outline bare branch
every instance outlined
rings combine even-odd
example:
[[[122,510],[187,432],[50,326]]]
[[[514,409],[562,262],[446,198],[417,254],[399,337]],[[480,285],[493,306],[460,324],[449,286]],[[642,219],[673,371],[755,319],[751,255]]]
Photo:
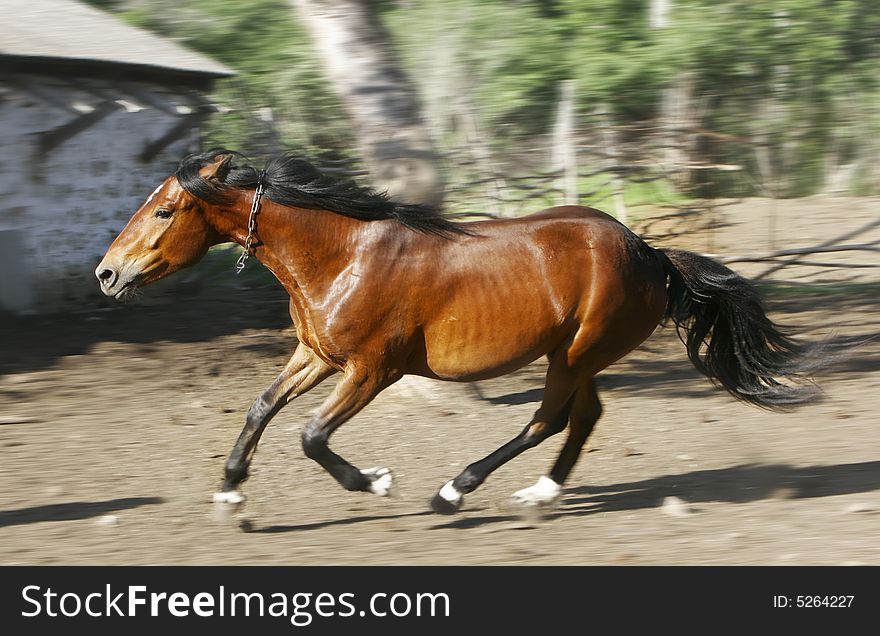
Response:
[[[809,247],[787,249],[769,253],[750,254],[716,258],[720,263],[761,262],[787,256],[854,251],[880,252],[880,247],[877,246],[880,240],[869,243],[834,245],[827,246],[821,245]],[[777,263],[781,267],[798,263],[800,260],[791,260],[784,263]]]

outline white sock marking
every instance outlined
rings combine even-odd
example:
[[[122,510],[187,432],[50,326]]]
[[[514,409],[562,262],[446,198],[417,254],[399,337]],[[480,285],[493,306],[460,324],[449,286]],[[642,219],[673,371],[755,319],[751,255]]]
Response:
[[[391,494],[393,486],[393,475],[390,469],[385,467],[375,467],[362,470],[361,473],[371,479],[370,491],[379,496],[385,497]]]
[[[450,480],[440,489],[439,493],[441,497],[450,503],[456,506],[460,504],[463,496],[458,490],[454,488],[452,479]]]
[[[548,477],[542,476],[533,486],[522,489],[513,494],[512,498],[515,503],[523,505],[534,506],[553,503],[561,494],[562,489],[560,485]]]
[[[240,504],[246,500],[244,496],[239,490],[233,490],[231,491],[226,491],[214,493],[213,498],[214,503]]]

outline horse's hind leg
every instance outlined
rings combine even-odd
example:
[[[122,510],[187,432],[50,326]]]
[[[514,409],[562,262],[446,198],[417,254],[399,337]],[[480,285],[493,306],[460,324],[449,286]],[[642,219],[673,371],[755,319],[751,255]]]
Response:
[[[512,495],[513,503],[526,506],[543,506],[551,504],[560,496],[562,486],[576,462],[588,438],[601,414],[601,405],[595,387],[593,378],[579,388],[574,398],[569,418],[569,434],[557,460],[551,470],[549,476],[542,476],[535,485],[518,491]]]
[[[262,433],[273,417],[292,399],[306,392],[337,371],[316,356],[312,350],[300,343],[289,362],[266,391],[253,403],[248,412],[245,425],[226,463],[225,470],[225,479],[221,492],[215,494],[214,501],[220,503],[240,503],[244,496],[236,489],[247,477],[250,463]]]
[[[563,430],[566,426],[578,383],[577,373],[568,365],[565,352],[561,351],[551,357],[547,375],[544,399],[530,422],[519,435],[486,457],[470,465],[458,476],[444,485],[431,501],[432,508],[437,512],[445,514],[452,514],[460,508],[463,502],[463,495],[470,493],[480,486],[493,471],[528,449],[536,446],[549,437]]]

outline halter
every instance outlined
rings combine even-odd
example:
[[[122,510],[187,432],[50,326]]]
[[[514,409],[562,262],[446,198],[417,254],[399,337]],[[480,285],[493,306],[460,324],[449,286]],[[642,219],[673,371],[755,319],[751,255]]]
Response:
[[[236,274],[240,274],[244,268],[247,259],[254,251],[254,241],[257,237],[256,224],[256,217],[259,212],[261,204],[261,200],[264,193],[264,182],[266,175],[266,171],[262,170],[259,175],[248,220],[248,232],[243,250],[236,263]]]

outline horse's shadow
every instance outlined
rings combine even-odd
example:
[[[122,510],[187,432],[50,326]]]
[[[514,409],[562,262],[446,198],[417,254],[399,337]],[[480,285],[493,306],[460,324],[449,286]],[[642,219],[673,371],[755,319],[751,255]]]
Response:
[[[291,525],[276,525],[254,528],[248,523],[240,525],[240,528],[245,532],[272,534],[314,530],[341,525],[351,525],[365,522],[380,521],[385,521],[395,519],[433,515],[434,513],[428,510],[424,511],[386,515],[368,515],[299,524]]]
[[[630,511],[659,507],[667,496],[676,496],[692,504],[717,502],[744,503],[767,499],[799,499],[861,493],[880,489],[880,461],[820,466],[796,467],[785,465],[740,465],[722,469],[702,470],[632,482],[627,482],[601,486],[585,486],[566,489],[565,496],[559,509],[547,515],[546,520],[586,516],[605,512]],[[437,524],[432,528],[470,528],[517,519],[509,513],[474,517],[462,517],[446,523]]]
[[[546,516],[546,520],[586,516],[605,512],[630,511],[659,507],[666,496],[676,496],[692,504],[717,502],[744,503],[767,499],[802,499],[861,493],[880,490],[880,460],[858,463],[801,467],[776,464],[749,464],[720,469],[702,470],[632,482],[626,482],[602,486],[582,486],[567,489],[560,508]],[[326,527],[413,517],[434,516],[432,512],[426,510],[390,515],[369,515],[336,519],[304,524],[247,528],[246,531],[272,534],[321,529]],[[431,529],[465,529],[521,519],[516,514],[487,514],[485,509],[467,510],[452,520],[430,525]]]
[[[109,513],[138,507],[146,505],[154,505],[164,503],[164,499],[157,497],[128,497],[102,501],[78,502],[69,502],[0,511],[0,528],[10,526],[51,521],[65,521],[78,520],[95,517]]]

